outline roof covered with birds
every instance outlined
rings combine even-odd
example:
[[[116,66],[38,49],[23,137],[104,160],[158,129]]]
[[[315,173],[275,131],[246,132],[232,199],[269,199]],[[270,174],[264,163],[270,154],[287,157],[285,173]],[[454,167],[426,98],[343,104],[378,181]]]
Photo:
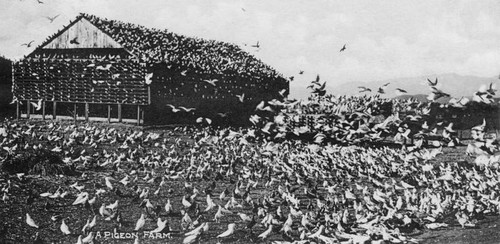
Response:
[[[271,67],[234,44],[195,37],[189,37],[171,32],[167,30],[161,30],[116,20],[111,20],[93,15],[82,13],[67,26],[56,34],[48,38],[38,49],[43,47],[74,24],[84,18],[122,45],[125,49],[142,62],[153,63],[165,63],[169,65],[195,70],[199,73],[238,73],[242,75],[257,76],[260,78],[282,78],[283,76]]]

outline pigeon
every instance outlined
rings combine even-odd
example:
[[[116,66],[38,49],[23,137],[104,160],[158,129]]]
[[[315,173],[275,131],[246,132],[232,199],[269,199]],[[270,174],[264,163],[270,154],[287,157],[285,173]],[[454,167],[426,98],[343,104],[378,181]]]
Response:
[[[80,44],[78,41],[78,37],[74,37],[74,38],[70,40],[70,44],[75,44],[76,45]]]
[[[234,223],[230,223],[229,225],[228,223],[228,229],[222,233],[218,235],[217,234],[217,238],[222,238],[227,237],[231,235],[235,232],[235,225]]]
[[[346,45],[348,44],[344,44],[342,48],[341,47],[340,52],[342,52],[346,50]]]
[[[140,217],[137,221],[135,226],[134,231],[138,231],[139,230],[144,226],[145,222],[145,215],[143,214],[142,213]]]
[[[30,226],[38,229],[39,227],[34,221],[28,213],[26,213],[26,223]]]
[[[66,224],[63,218],[61,225],[60,224],[60,229],[63,234],[67,235],[71,234],[71,233],[68,226]]]
[[[362,86],[357,87],[360,89],[359,92],[360,93],[367,92],[371,92],[372,90],[370,88]]]
[[[56,15],[52,17],[47,16],[46,18],[50,21],[51,24],[59,15],[60,14]]]
[[[166,105],[169,107],[170,107],[173,113],[176,113],[181,111],[181,109],[177,108],[173,105],[169,104]]]
[[[427,79],[428,84],[429,86],[433,87],[437,86],[438,82],[438,78],[436,77],[434,82],[433,82],[429,79]]]
[[[26,46],[27,48],[31,47],[32,43],[35,41],[33,40],[31,41],[30,42],[21,44],[21,46]]]
[[[146,85],[150,85],[152,83],[153,73],[149,73],[145,75],[145,83]]]
[[[245,102],[244,101],[245,95],[244,93],[240,95],[236,95],[236,96],[241,103]]]
[[[37,103],[31,102],[31,103],[37,112],[38,111],[42,108],[42,105],[43,99],[39,99]]]
[[[216,86],[215,82],[219,81],[216,79],[205,79],[207,80],[202,80],[213,86]]]

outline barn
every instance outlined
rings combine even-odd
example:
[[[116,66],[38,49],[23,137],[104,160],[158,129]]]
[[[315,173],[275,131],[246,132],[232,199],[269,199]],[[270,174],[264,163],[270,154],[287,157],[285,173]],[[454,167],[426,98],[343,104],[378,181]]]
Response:
[[[138,25],[99,17],[82,13],[61,30],[48,38],[31,53],[13,64],[12,90],[14,98],[17,102],[17,116],[29,118],[35,116],[47,117],[72,116],[75,120],[79,118],[98,118],[121,122],[127,120],[137,123],[151,124],[190,123],[201,117],[224,123],[236,123],[248,120],[248,116],[262,100],[282,99],[288,95],[290,82],[275,70],[236,45],[218,41],[183,36],[166,30],[153,29]]]

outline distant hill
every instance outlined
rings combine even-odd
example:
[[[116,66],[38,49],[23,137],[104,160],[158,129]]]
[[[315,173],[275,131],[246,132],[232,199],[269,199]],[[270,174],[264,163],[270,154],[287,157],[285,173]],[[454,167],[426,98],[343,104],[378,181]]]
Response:
[[[429,96],[424,94],[420,94],[410,95],[406,94],[404,95],[396,96],[395,99],[405,100],[410,98],[415,99],[420,102],[426,102],[430,101],[426,98]],[[435,102],[442,103],[447,103],[450,101],[451,97],[442,97],[435,101]],[[472,98],[469,96],[467,96],[468,99]]]
[[[401,95],[394,98],[404,100],[412,98],[415,99],[420,102],[424,102],[428,101],[427,99],[427,95],[423,94],[408,95],[406,93],[405,95]]]
[[[393,79],[369,82],[362,82],[356,83],[354,82],[342,84],[338,86],[328,88],[333,94],[340,95],[346,94],[351,95],[358,94],[358,86],[365,86],[371,88],[375,93],[379,87],[386,83],[391,83],[386,89],[386,97],[395,97],[399,95],[394,92],[397,87],[406,90],[410,95],[421,94],[425,98],[430,92],[426,79],[428,78],[433,81],[437,76],[440,89],[454,97],[460,97],[464,96],[469,97],[473,95],[482,84],[496,83],[500,86],[500,81],[495,77],[487,78],[489,77],[465,76],[452,73],[448,74],[443,74]]]

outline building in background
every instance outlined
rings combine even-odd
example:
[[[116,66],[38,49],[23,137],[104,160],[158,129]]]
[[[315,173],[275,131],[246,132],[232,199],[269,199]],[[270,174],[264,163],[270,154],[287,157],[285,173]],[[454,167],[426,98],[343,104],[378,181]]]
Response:
[[[155,124],[182,123],[190,123],[200,116],[221,122],[236,123],[248,120],[248,116],[261,100],[281,99],[287,96],[289,91],[289,82],[279,73],[236,45],[217,41],[182,36],[165,30],[151,29],[138,25],[98,17],[81,13],[76,19],[46,41],[23,59],[13,64],[13,96],[19,103],[17,113],[29,117],[34,113],[41,114],[44,119],[50,113],[53,117],[63,115],[107,118],[111,120],[135,119],[137,123]]]

